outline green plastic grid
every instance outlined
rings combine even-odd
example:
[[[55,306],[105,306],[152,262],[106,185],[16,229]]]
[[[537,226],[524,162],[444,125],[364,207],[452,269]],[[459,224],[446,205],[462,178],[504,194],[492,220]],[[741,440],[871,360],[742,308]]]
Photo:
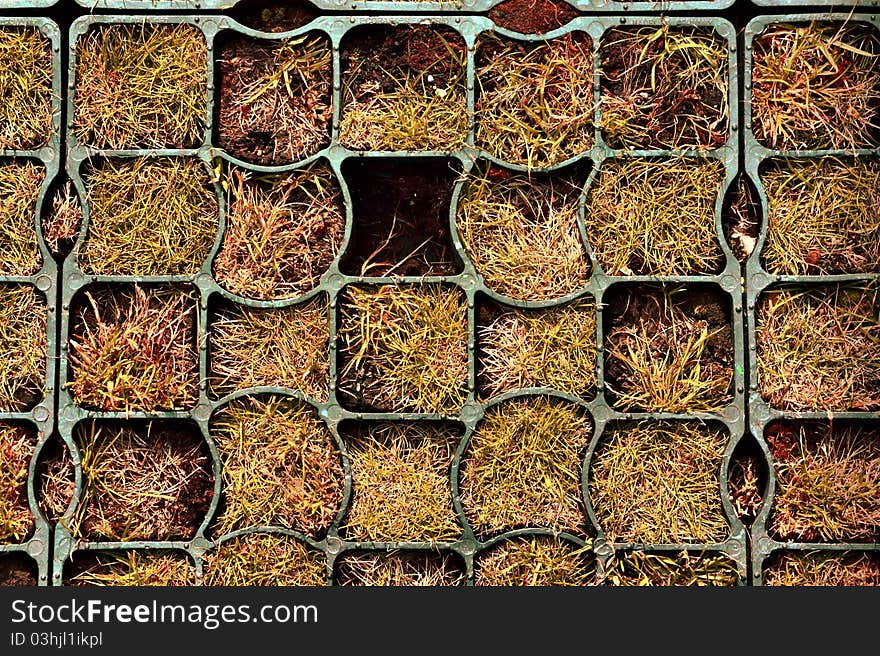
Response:
[[[836,7],[842,9],[855,9],[859,10],[880,7],[880,0],[751,0],[756,5],[762,7],[806,7],[829,6]]]
[[[56,529],[54,583],[63,583],[64,562],[77,550],[173,549],[188,553],[201,577],[204,554],[219,543],[245,533],[272,532],[291,536],[326,554],[330,580],[337,556],[350,551],[436,550],[457,552],[463,559],[472,583],[474,556],[503,539],[520,535],[549,535],[546,529],[527,527],[478,541],[467,522],[458,495],[458,471],[469,439],[487,408],[514,397],[551,396],[576,404],[590,414],[596,428],[582,466],[581,484],[587,515],[585,519],[600,566],[618,550],[721,552],[735,560],[743,582],[747,572],[746,531],[726,497],[729,458],[745,432],[745,372],[737,367],[734,376],[735,400],[720,414],[618,413],[603,399],[603,296],[625,283],[709,284],[729,298],[736,362],[744,361],[740,267],[722,236],[721,215],[722,201],[738,170],[738,108],[735,30],[727,21],[713,18],[585,17],[547,35],[548,39],[577,31],[587,32],[593,41],[596,112],[595,126],[600,125],[599,43],[603,31],[622,25],[712,26],[728,43],[729,107],[730,126],[727,143],[714,151],[613,150],[604,144],[598,126],[594,145],[576,158],[543,170],[558,170],[580,160],[594,163],[594,171],[608,157],[644,157],[670,155],[721,160],[727,175],[715,204],[716,234],[725,257],[725,268],[716,275],[666,277],[646,276],[617,277],[604,274],[587,246],[593,269],[589,282],[581,289],[558,299],[535,303],[511,300],[488,289],[467,257],[455,228],[456,208],[464,182],[459,180],[453,194],[449,217],[453,244],[465,268],[458,276],[370,277],[344,275],[338,267],[352,234],[352,200],[340,169],[347,158],[398,157],[419,158],[443,156],[457,160],[466,174],[480,159],[489,159],[474,148],[474,125],[469,126],[466,146],[459,151],[391,152],[353,152],[338,144],[341,99],[340,44],[347,31],[365,25],[433,24],[458,30],[467,45],[468,107],[472,113],[474,102],[474,49],[479,34],[495,29],[487,18],[454,16],[396,17],[324,16],[296,30],[281,34],[257,32],[225,17],[81,17],[71,27],[71,45],[93,25],[117,23],[191,23],[206,35],[209,53],[207,127],[203,146],[187,150],[150,150],[110,151],[87,148],[70,138],[67,161],[68,172],[81,196],[85,197],[80,168],[89,156],[134,157],[148,155],[188,155],[198,157],[209,167],[216,157],[257,172],[291,172],[318,160],[328,163],[339,181],[346,208],[346,232],[339,252],[316,288],[297,297],[280,301],[255,301],[228,293],[214,281],[211,264],[221,245],[225,222],[225,196],[215,183],[220,209],[220,230],[209,258],[196,276],[115,277],[86,275],[79,269],[76,256],[88,227],[88,206],[84,212],[84,230],[63,269],[60,380],[67,380],[68,370],[66,337],[70,327],[70,304],[77,292],[88,284],[110,282],[173,283],[193,286],[199,297],[200,388],[198,405],[190,412],[93,412],[76,406],[67,390],[60,390],[59,428],[77,466],[77,497]],[[386,284],[441,284],[462,289],[468,300],[469,394],[458,414],[352,412],[339,404],[336,383],[339,356],[336,341],[340,293],[348,286]],[[65,527],[82,492],[80,459],[72,438],[76,423],[92,418],[193,420],[198,424],[213,457],[214,499],[194,538],[186,541],[76,542]],[[644,419],[699,419],[724,424],[730,436],[719,477],[719,492],[730,531],[730,537],[720,544],[612,544],[606,541],[589,504],[588,483],[590,458],[608,422]],[[295,530],[272,527],[251,527],[209,539],[206,535],[219,503],[222,483],[219,454],[209,432],[210,419],[218,409],[238,398],[270,393],[299,399],[313,407],[329,428],[342,458],[345,475],[343,502],[326,536],[317,541]],[[283,166],[257,166],[238,160],[212,147],[214,106],[214,40],[224,29],[270,41],[315,32],[328,36],[333,48],[334,109],[331,145],[303,161]],[[338,424],[350,419],[393,421],[455,421],[466,427],[450,471],[454,507],[464,534],[455,542],[349,542],[339,533],[352,493],[351,467]],[[596,398],[582,399],[543,387],[513,391],[480,404],[476,398],[476,298],[486,297],[514,307],[551,307],[588,295],[597,303],[598,385]],[[323,404],[293,389],[273,387],[249,388],[215,400],[207,393],[209,311],[216,298],[255,308],[283,308],[307,301],[323,293],[329,298],[330,350],[330,399]],[[585,199],[590,183],[586,180],[579,204],[579,227],[586,244],[584,223]],[[542,36],[524,37],[498,28],[498,34],[527,41],[542,40]],[[70,80],[75,80],[75,55],[71,51]],[[564,536],[583,546],[585,536]],[[72,100],[68,97],[68,122],[73,118]],[[511,171],[524,171],[525,167],[502,164]]]
[[[36,150],[20,150],[0,149],[0,160],[24,159],[39,162],[45,169],[46,174],[37,200],[33,226],[38,236],[38,246],[42,260],[41,270],[30,276],[0,276],[0,284],[17,284],[31,287],[44,298],[47,312],[47,346],[44,396],[32,409],[22,412],[0,412],[0,421],[18,422],[33,428],[38,438],[28,469],[28,503],[35,522],[35,528],[30,538],[22,544],[0,544],[0,554],[23,553],[37,562],[39,586],[49,582],[51,527],[40,512],[36,496],[37,466],[40,455],[53,432],[55,423],[56,323],[56,311],[58,272],[56,263],[43,238],[41,222],[44,207],[51,203],[49,193],[61,164],[61,67],[60,63],[61,35],[58,26],[49,19],[0,17],[0,27],[37,27],[51,45],[53,59],[52,70],[53,113],[50,138],[48,144]],[[53,3],[37,3],[41,6]]]
[[[745,172],[759,194],[763,221],[756,247],[745,264],[749,371],[749,428],[764,455],[769,473],[768,485],[762,507],[751,529],[752,559],[752,584],[761,584],[765,562],[777,551],[880,551],[880,544],[778,542],[767,531],[776,485],[773,462],[764,434],[768,425],[777,420],[828,420],[831,412],[793,412],[774,409],[760,396],[758,384],[756,331],[758,302],[763,292],[769,288],[787,286],[807,288],[839,284],[880,281],[880,273],[819,275],[774,275],[764,269],[761,258],[768,231],[769,204],[759,173],[762,163],[769,159],[820,159],[824,157],[880,157],[880,148],[845,150],[772,150],[759,143],[752,129],[752,96],[753,42],[768,26],[775,24],[845,21],[868,24],[877,29],[880,25],[880,15],[867,14],[822,13],[756,17],[747,26],[745,32],[744,106]],[[836,412],[832,415],[838,419],[854,419],[876,422],[880,421],[879,412]]]

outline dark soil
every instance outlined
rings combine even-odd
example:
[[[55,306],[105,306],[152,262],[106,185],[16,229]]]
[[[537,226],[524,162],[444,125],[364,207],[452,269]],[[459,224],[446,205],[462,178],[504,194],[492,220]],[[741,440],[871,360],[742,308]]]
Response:
[[[277,0],[245,0],[235,5],[227,14],[232,18],[246,26],[256,30],[275,33],[293,30],[303,26],[319,16],[319,12],[311,4],[297,0],[285,0],[284,4],[279,4]]]
[[[37,586],[38,570],[36,563],[28,557],[21,554],[0,554],[0,587],[7,586],[17,587],[26,586]]]
[[[54,523],[60,520],[73,498],[75,490],[75,474],[73,461],[66,446],[58,436],[53,436],[47,441],[40,454],[37,466],[37,475],[39,483],[36,491],[39,509],[48,522]]]
[[[759,234],[761,211],[761,203],[757,192],[752,182],[744,174],[739,174],[729,189],[724,200],[722,212],[722,227],[727,242],[739,262],[743,265],[754,250]]]
[[[493,8],[489,13],[489,17],[498,27],[525,34],[542,34],[564,26],[580,14],[570,5],[562,0],[508,0]]]
[[[353,230],[348,249],[340,264],[341,272],[351,275],[382,276],[392,275],[401,276],[452,275],[462,271],[462,265],[452,246],[449,215],[451,198],[458,173],[455,160],[439,158],[402,159],[392,158],[351,159],[344,163],[342,172],[351,193],[353,209]]]
[[[728,476],[728,494],[736,512],[745,525],[750,526],[754,522],[763,502],[769,477],[768,468],[762,451],[753,437],[747,436],[736,447],[732,456]]]

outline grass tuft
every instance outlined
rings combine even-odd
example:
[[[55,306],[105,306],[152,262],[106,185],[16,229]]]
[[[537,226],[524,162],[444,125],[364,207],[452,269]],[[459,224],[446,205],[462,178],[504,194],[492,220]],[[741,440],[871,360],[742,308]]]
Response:
[[[3,26],[0,30],[0,98],[4,99],[0,107],[0,149],[21,150],[37,149],[48,144],[52,132],[53,98],[52,86],[54,62],[50,42],[35,27]]]
[[[350,287],[345,291],[339,335],[343,362],[338,389],[344,399],[359,407],[375,407],[384,411],[403,412],[450,413],[457,412],[466,399],[468,374],[466,299],[460,291],[436,285],[385,285],[372,288]]]
[[[828,148],[839,149],[872,148],[880,143],[880,33],[869,25],[856,23],[811,22],[797,25],[774,24],[754,41],[754,66],[752,74],[752,112],[754,133],[758,141],[771,148],[784,150]]]
[[[880,314],[880,288],[833,286],[810,290],[791,288],[774,289],[763,294],[757,308],[757,368],[760,395],[774,408],[792,411],[868,411],[880,409]]]
[[[82,554],[83,563],[76,562],[81,559],[75,556],[72,562],[74,572],[65,584],[76,586],[150,586],[173,587],[191,586],[195,584],[195,570],[188,557],[179,553],[165,552],[152,552],[131,550],[118,552],[113,551]]]
[[[591,420],[578,406],[544,397],[532,397],[505,401],[489,408],[472,435],[462,460],[460,487],[462,506],[475,532],[480,536],[523,527],[541,527],[555,531],[584,532],[585,514],[580,485],[581,460],[592,434],[593,426]]]
[[[64,259],[70,254],[81,229],[83,218],[83,211],[82,204],[72,182],[68,179],[64,184],[57,188],[52,198],[52,204],[50,212],[42,219],[42,234],[45,242],[51,253],[58,259]]]
[[[478,328],[480,351],[479,372],[482,396],[489,397],[516,389],[543,386],[586,398],[594,393],[596,382],[596,324],[595,305],[592,300],[581,300],[564,306],[538,310],[510,309],[497,316],[488,326]]]
[[[0,288],[0,352],[3,356],[0,360],[0,412],[20,412],[31,408],[42,398],[45,388],[47,349],[47,312],[46,303],[38,292],[30,286],[2,284]]]
[[[595,565],[589,547],[578,548],[571,543],[546,536],[528,536],[505,540],[479,555],[475,563],[475,585],[480,586],[580,586],[595,585],[596,579]]]
[[[203,139],[207,116],[207,45],[202,30],[186,23],[161,25],[144,23],[111,25],[95,27],[78,39],[75,46],[76,66],[73,96],[74,116],[73,133],[80,142],[102,149],[166,148],[195,147]]]
[[[499,159],[531,168],[549,166],[562,162],[588,150],[592,146],[594,110],[592,42],[585,33],[576,32],[545,42],[527,43],[491,35],[482,38],[477,48],[475,65],[478,90],[475,110],[476,146]]]
[[[719,160],[663,159],[605,160],[587,194],[585,217],[586,231],[596,259],[608,275],[648,275],[663,276],[709,274],[720,272],[724,264],[724,256],[716,230],[715,207],[725,177],[724,166]]]
[[[609,564],[604,580],[607,585],[640,587],[651,586],[724,586],[729,587],[736,586],[740,579],[735,562],[722,555],[694,554],[683,551],[677,554],[669,552],[652,554],[638,551],[633,551],[618,557]]]
[[[772,274],[805,275],[851,273],[872,273],[880,271],[880,223],[876,220],[880,211],[880,164],[876,161],[861,161],[845,162],[831,157],[818,160],[794,161],[776,161],[760,174],[769,204],[769,229],[763,256],[764,267]]]
[[[35,435],[21,426],[3,421],[0,425],[0,543],[22,543],[32,531],[35,523],[28,503],[28,470],[36,443]]]
[[[225,541],[204,555],[203,585],[211,586],[323,586],[326,582],[326,566],[323,554],[306,546],[298,540],[281,535],[261,533],[250,533]]]
[[[647,543],[721,542],[730,531],[722,508],[718,479],[727,439],[725,430],[691,422],[643,421],[635,424],[607,429],[592,459],[589,488],[591,500],[598,522],[612,542]]]
[[[456,223],[465,251],[488,285],[495,291],[519,300],[546,300],[566,295],[584,287],[590,274],[590,262],[578,228],[578,200],[581,188],[572,180],[561,178],[534,178],[481,164],[466,180],[457,211]]]
[[[43,166],[26,160],[0,160],[0,276],[30,276],[39,271],[42,264],[42,257],[39,250],[37,237],[36,224],[37,203],[46,174]]]
[[[384,423],[358,426],[353,434],[347,437],[354,493],[344,528],[347,539],[358,541],[412,541],[429,542],[453,540],[462,533],[452,503],[452,493],[450,485],[450,468],[459,436],[445,427],[424,423]]]
[[[212,320],[210,326],[210,384],[212,394],[222,396],[247,387],[265,386],[286,387],[299,390],[321,402],[327,401],[329,392],[329,330],[328,303],[325,295],[306,303],[282,308],[253,308],[236,305],[223,306]]]
[[[346,586],[409,586],[432,587],[461,585],[465,578],[465,572],[457,558],[450,554],[443,555],[430,552],[411,551],[407,552],[358,552],[345,554],[338,560],[335,578],[338,585]]]
[[[314,288],[337,254],[345,229],[345,211],[339,186],[331,170],[325,166],[318,165],[288,173],[259,175],[234,167],[230,168],[224,185],[227,191],[227,223],[222,246],[214,262],[214,275],[220,285],[234,294],[264,300],[291,298]]]
[[[40,511],[45,519],[51,524],[60,521],[73,500],[75,492],[75,467],[69,451],[65,443],[57,435],[51,437],[42,448],[37,466],[38,485],[37,490],[37,500]]]
[[[880,558],[875,554],[864,552],[782,552],[773,556],[764,568],[764,583],[769,586],[880,586]]]
[[[219,221],[219,205],[210,175],[203,162],[194,158],[170,157],[153,158],[139,157],[125,160],[106,160],[86,172],[85,181],[90,212],[88,234],[79,254],[80,264],[84,272],[97,275],[133,276],[196,275],[208,257],[216,239]]]
[[[342,501],[344,475],[340,454],[326,426],[311,406],[294,399],[268,396],[240,399],[232,402],[219,411],[211,421],[211,434],[220,455],[225,494],[212,528],[212,535],[219,536],[234,530],[255,526],[276,526],[295,529],[315,537],[323,533],[333,520]]]

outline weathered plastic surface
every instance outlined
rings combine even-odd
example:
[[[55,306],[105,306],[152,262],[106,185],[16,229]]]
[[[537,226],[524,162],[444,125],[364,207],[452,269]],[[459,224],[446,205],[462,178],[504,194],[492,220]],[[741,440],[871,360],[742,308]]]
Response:
[[[789,283],[807,289],[830,283],[880,281],[880,272],[867,274],[813,275],[773,275],[762,267],[761,254],[768,235],[767,217],[769,212],[768,200],[759,175],[759,168],[764,161],[771,158],[816,159],[839,156],[879,156],[880,148],[853,150],[808,150],[794,151],[772,150],[759,143],[752,130],[751,87],[753,64],[753,41],[772,24],[807,23],[811,21],[846,21],[880,26],[880,15],[840,13],[758,16],[750,22],[745,31],[745,62],[744,127],[746,173],[758,192],[763,220],[757,245],[746,264],[747,334],[749,361],[749,427],[768,462],[769,480],[762,508],[752,527],[752,583],[762,584],[764,564],[771,555],[781,550],[796,552],[815,551],[880,551],[880,544],[778,542],[769,535],[767,529],[776,485],[772,457],[764,437],[767,426],[780,419],[805,420],[828,420],[829,412],[791,412],[774,409],[760,396],[758,384],[756,331],[757,321],[756,309],[762,292],[775,285]],[[856,419],[871,422],[880,421],[880,412],[833,412],[835,419]]]
[[[23,553],[36,560],[38,571],[38,583],[45,586],[49,580],[51,527],[39,511],[36,498],[37,464],[41,451],[53,433],[55,422],[55,403],[57,292],[58,269],[42,235],[41,222],[42,210],[52,202],[49,192],[58,173],[62,159],[60,139],[61,127],[61,82],[60,59],[61,35],[56,23],[44,18],[0,18],[0,27],[36,27],[51,42],[52,60],[53,115],[50,140],[47,145],[36,150],[14,150],[0,149],[0,160],[25,159],[42,164],[46,173],[37,202],[33,225],[38,237],[38,246],[42,260],[42,269],[30,276],[0,276],[0,283],[15,283],[34,289],[45,300],[47,313],[47,344],[45,390],[44,397],[30,410],[22,412],[0,412],[0,421],[15,421],[31,427],[37,432],[37,444],[28,469],[28,503],[35,520],[35,530],[27,542],[18,545],[0,544],[0,553]]]

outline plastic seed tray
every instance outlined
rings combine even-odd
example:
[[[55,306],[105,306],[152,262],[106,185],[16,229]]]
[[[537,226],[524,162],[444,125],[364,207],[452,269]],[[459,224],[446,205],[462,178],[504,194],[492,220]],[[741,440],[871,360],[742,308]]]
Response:
[[[746,264],[747,322],[750,379],[749,407],[750,427],[768,463],[769,480],[762,508],[752,528],[752,580],[754,584],[762,584],[767,562],[781,554],[805,554],[811,552],[835,553],[844,552],[878,554],[880,543],[781,541],[774,538],[769,528],[778,486],[775,466],[766,437],[773,425],[788,424],[795,428],[816,423],[827,426],[829,421],[846,422],[865,428],[876,428],[880,419],[880,412],[844,411],[817,408],[813,411],[792,411],[775,408],[763,398],[759,390],[757,329],[760,300],[765,293],[776,289],[800,291],[833,289],[837,286],[875,284],[880,278],[880,272],[825,275],[774,275],[764,268],[762,252],[767,242],[769,230],[766,219],[769,215],[768,197],[761,178],[762,165],[771,160],[783,162],[806,162],[836,158],[867,162],[880,155],[879,148],[847,150],[773,150],[760,143],[753,129],[752,102],[752,86],[754,59],[754,42],[767,28],[775,24],[805,24],[811,22],[847,21],[852,24],[861,23],[876,30],[880,22],[878,15],[832,13],[789,16],[764,16],[753,19],[745,30],[745,97],[744,108],[746,171],[760,198],[763,222],[756,247]],[[783,1],[775,4],[795,5],[800,3]],[[865,2],[863,7],[877,4]],[[772,3],[756,2],[765,6]]]
[[[39,18],[0,18],[0,29],[21,28],[38,30],[49,46],[52,70],[52,110],[51,131],[46,136],[45,145],[34,150],[0,150],[0,165],[15,163],[28,163],[42,167],[44,176],[33,213],[33,229],[37,236],[36,243],[41,261],[39,270],[24,276],[0,275],[0,293],[7,294],[12,290],[26,290],[34,295],[39,303],[44,304],[46,354],[44,363],[45,371],[40,398],[16,408],[7,407],[0,414],[0,423],[22,427],[33,436],[34,450],[28,469],[28,504],[34,520],[34,527],[28,540],[20,544],[0,544],[0,556],[33,561],[37,580],[40,585],[47,585],[50,566],[50,527],[39,511],[36,498],[37,464],[40,452],[53,431],[55,401],[57,269],[56,264],[43,239],[41,225],[42,210],[51,206],[51,188],[61,162],[60,139],[60,92],[61,83],[60,60],[60,31],[51,20]]]

